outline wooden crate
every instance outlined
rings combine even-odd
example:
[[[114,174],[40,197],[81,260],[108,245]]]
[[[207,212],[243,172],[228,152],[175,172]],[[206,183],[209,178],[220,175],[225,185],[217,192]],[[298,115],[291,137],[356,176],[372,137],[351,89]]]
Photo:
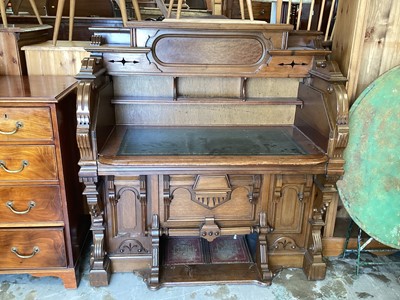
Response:
[[[25,52],[28,75],[71,75],[73,76],[77,74],[80,68],[82,59],[91,55],[83,49],[89,45],[89,42],[83,41],[58,41],[55,47],[50,40],[43,43],[26,46],[22,48]]]
[[[14,25],[10,24],[6,29],[3,25],[0,25],[0,75],[27,75],[24,52],[20,49],[24,46],[39,43],[46,41],[48,38],[48,31],[52,27],[48,25],[42,25],[22,24]]]

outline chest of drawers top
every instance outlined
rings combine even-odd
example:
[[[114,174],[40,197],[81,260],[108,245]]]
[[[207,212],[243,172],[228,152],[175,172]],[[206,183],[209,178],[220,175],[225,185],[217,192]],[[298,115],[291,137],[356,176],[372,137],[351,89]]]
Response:
[[[58,103],[62,99],[64,95],[69,93],[73,89],[75,88],[76,80],[73,76],[0,76],[0,105],[8,104],[29,103],[41,102],[46,103]]]

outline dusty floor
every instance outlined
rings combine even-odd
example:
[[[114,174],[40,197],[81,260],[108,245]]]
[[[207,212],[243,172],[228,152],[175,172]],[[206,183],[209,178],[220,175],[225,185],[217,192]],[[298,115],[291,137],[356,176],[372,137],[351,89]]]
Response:
[[[400,265],[391,263],[400,260],[399,252],[394,255],[386,257],[374,257],[366,254],[365,259],[381,262],[389,262],[389,265],[363,267],[359,276],[355,276],[355,259],[349,259],[329,258],[328,263],[328,269],[326,279],[322,281],[311,282],[306,279],[301,269],[282,270],[274,279],[271,287],[261,287],[253,285],[218,285],[164,288],[157,291],[150,291],[139,277],[129,273],[112,275],[110,285],[106,287],[95,288],[90,286],[88,280],[88,258],[85,259],[83,276],[78,289],[74,290],[64,290],[60,279],[51,277],[35,278],[28,275],[0,275],[0,300],[18,299],[16,300],[52,299],[66,300],[73,299],[100,299],[104,300],[121,299],[161,300],[166,299],[199,299],[212,300],[263,299],[369,299],[400,300]]]

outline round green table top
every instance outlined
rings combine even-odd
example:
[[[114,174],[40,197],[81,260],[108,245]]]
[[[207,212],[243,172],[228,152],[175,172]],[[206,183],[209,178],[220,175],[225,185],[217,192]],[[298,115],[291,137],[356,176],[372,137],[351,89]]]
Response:
[[[400,249],[400,66],[397,66],[381,76],[365,89],[352,106],[349,115],[349,143],[344,153],[345,165],[345,173],[342,180],[338,181],[337,185],[339,193],[345,207],[352,218],[362,230],[381,243],[395,248]]]

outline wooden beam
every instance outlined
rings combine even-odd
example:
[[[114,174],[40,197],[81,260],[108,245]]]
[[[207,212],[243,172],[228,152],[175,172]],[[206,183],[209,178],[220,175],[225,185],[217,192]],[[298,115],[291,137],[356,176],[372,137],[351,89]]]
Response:
[[[359,71],[358,83],[356,88],[355,97],[358,97],[366,87],[382,74],[400,63],[400,1],[396,0],[376,0],[368,1],[370,5],[366,15],[366,26],[365,33],[361,34],[364,37],[361,55],[360,72]]]
[[[348,1],[340,0],[337,12],[335,27],[335,33],[333,37],[332,50],[332,59],[338,62],[341,71],[348,80],[346,87],[350,103],[355,99],[362,55],[362,50],[366,29],[366,15],[371,1],[360,0]]]

